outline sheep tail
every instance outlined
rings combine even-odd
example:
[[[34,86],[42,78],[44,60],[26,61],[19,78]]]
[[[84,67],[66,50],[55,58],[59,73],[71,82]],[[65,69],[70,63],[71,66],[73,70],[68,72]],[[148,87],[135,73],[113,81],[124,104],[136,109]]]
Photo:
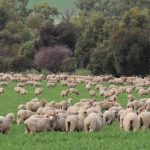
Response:
[[[130,130],[133,130],[133,120],[131,120],[130,123]]]
[[[143,126],[143,121],[141,117],[140,119],[139,123],[140,121],[140,126]]]

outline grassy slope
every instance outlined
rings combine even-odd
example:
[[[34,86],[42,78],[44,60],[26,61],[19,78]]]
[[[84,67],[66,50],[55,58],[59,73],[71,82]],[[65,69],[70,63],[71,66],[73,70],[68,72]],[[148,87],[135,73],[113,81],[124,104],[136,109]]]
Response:
[[[145,150],[149,150],[149,145],[150,131],[142,131],[127,133],[119,129],[117,124],[115,123],[110,126],[105,126],[100,132],[94,133],[90,133],[86,134],[81,132],[79,133],[66,133],[56,132],[42,133],[34,135],[24,135],[24,125],[17,126],[17,124],[13,125],[12,129],[9,134],[4,136],[0,134],[0,150],[57,150],[71,150],[69,149],[76,150],[104,150],[127,150],[125,149],[134,150],[142,149]],[[28,93],[26,96],[21,96],[15,93],[14,90],[16,83],[13,83],[6,87],[6,93],[0,96],[0,114],[3,115],[7,114],[9,112],[13,112],[16,114],[18,105],[26,102],[32,98],[34,98],[34,87],[27,87]],[[47,88],[45,82],[43,82],[44,91],[40,98],[44,98],[46,99],[60,101],[61,97],[60,98],[60,93],[63,88],[59,85],[55,88]],[[90,97],[87,91],[85,91],[84,87],[85,86],[81,85],[77,87],[80,91],[80,96],[72,96],[75,103],[81,98],[88,98]],[[127,95],[122,93],[119,97],[119,100],[124,107],[126,105],[126,101]],[[96,97],[99,101],[103,98],[98,96]],[[133,94],[138,98],[136,93]]]
[[[62,12],[68,10],[73,10],[71,9],[76,10],[74,3],[74,0],[29,0],[29,7],[32,7],[36,4],[41,3],[45,3],[45,2],[50,4],[51,5],[56,7],[56,9],[57,7],[59,11],[60,10]]]

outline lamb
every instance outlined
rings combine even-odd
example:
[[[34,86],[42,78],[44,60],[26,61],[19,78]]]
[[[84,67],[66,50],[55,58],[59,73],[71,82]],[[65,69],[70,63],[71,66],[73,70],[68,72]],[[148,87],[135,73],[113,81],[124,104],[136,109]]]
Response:
[[[19,124],[27,119],[33,115],[34,115],[34,112],[33,112],[29,110],[19,110],[17,114],[17,125],[19,125]]]
[[[0,116],[0,133],[6,134],[10,131],[12,123],[13,123],[14,119],[14,114],[12,113],[10,113],[5,116],[6,117]]]
[[[141,127],[144,129],[150,129],[150,112],[146,111],[142,112],[138,115],[139,122],[140,124],[140,128]]]
[[[102,115],[101,113],[97,114],[98,113],[92,113],[90,114],[85,118],[84,123],[84,128],[86,132],[90,132],[99,131],[102,127],[103,126]]]
[[[56,126],[54,122],[54,118],[51,116],[52,117],[37,115],[33,115],[24,122],[26,127],[26,132],[24,133],[28,134],[27,133],[31,134],[40,132],[53,131],[55,127]]]
[[[126,114],[123,121],[123,129],[126,131],[132,131],[130,130],[137,131],[139,129],[140,125],[137,114],[133,112],[130,112]]]
[[[66,122],[66,129],[67,133],[69,130],[70,132],[75,131],[83,131],[84,127],[84,119],[86,118],[87,114],[88,113],[84,110],[80,110],[78,115],[71,115],[67,116],[66,120],[65,124]]]

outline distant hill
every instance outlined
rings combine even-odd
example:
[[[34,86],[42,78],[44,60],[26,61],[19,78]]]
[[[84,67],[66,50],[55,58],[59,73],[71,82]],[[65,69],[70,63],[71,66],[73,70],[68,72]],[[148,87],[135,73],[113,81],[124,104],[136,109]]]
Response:
[[[55,6],[59,11],[63,12],[67,10],[74,10],[76,13],[77,9],[75,8],[74,1],[75,0],[29,0],[29,6],[30,8],[39,3],[48,3],[52,6]]]

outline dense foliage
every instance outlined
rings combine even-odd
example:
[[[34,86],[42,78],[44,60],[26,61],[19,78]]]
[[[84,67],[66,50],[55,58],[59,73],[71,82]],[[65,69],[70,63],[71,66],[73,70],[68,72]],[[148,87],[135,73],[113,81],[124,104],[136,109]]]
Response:
[[[38,70],[46,69],[52,72],[58,72],[62,71],[73,72],[76,68],[81,69],[81,68],[88,69],[95,75],[104,74],[113,74],[117,76],[124,75],[143,75],[150,74],[150,28],[150,0],[75,0],[75,4],[78,10],[78,15],[73,15],[72,11],[64,13],[59,12],[58,8],[53,7],[46,3],[36,5],[32,8],[27,8],[29,0],[0,0],[0,71],[6,72],[7,71],[24,71],[28,69],[36,68]],[[49,49],[55,52],[55,57],[60,54],[65,55],[64,49],[66,48],[73,54],[62,60],[57,60],[61,57],[59,57],[53,62],[53,66],[49,63],[43,65],[43,63],[39,63],[40,54],[42,54],[44,60],[46,60],[44,53]],[[56,47],[59,47],[60,52],[57,54]],[[57,65],[59,61],[60,63],[59,67],[55,68]],[[46,68],[45,65],[49,65]]]

